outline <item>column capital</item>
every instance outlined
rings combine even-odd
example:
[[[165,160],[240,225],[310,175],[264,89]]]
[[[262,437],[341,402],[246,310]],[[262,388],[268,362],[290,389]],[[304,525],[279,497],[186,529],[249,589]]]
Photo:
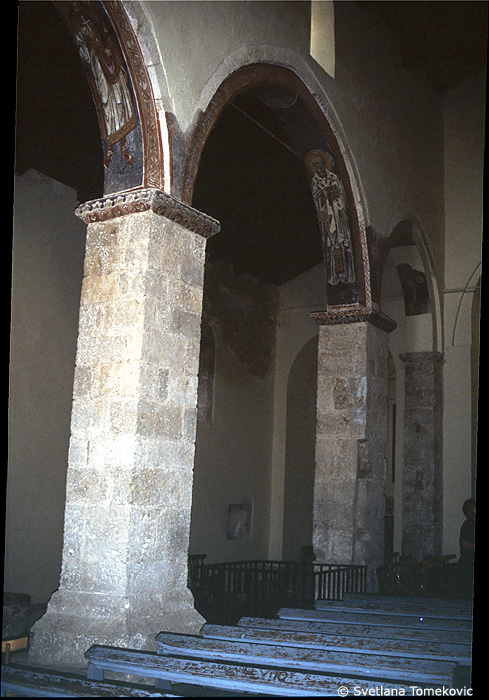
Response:
[[[443,354],[437,351],[420,351],[416,352],[406,353],[399,354],[399,359],[406,364],[410,363],[413,364],[415,363],[420,364],[433,364],[444,361],[444,357]]]
[[[344,306],[331,306],[325,311],[320,311],[311,313],[311,317],[315,320],[318,325],[337,325],[348,324],[366,321],[389,334],[397,327],[397,322],[381,312],[376,310],[371,307],[363,307],[355,305],[346,305]]]
[[[215,219],[199,211],[161,190],[152,188],[146,188],[111,194],[99,199],[91,200],[78,206],[74,213],[87,224],[104,221],[129,214],[147,211],[151,211],[167,218],[206,238],[209,238],[220,231],[220,223]]]

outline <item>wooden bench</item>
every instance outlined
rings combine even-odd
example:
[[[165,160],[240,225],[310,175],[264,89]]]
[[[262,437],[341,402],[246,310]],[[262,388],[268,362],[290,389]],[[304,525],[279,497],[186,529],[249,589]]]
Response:
[[[442,608],[443,610],[454,609],[465,610],[472,609],[472,601],[466,599],[450,598],[434,598],[415,596],[385,596],[369,593],[359,594],[361,593],[345,593],[343,596],[343,602],[371,602],[382,603],[383,605],[402,606],[424,606]]]
[[[27,649],[28,643],[28,636],[22,636],[18,637],[2,640],[2,663],[6,665],[10,664],[10,655],[14,652],[23,650]]]
[[[399,617],[417,617],[434,618],[472,621],[472,609],[452,608],[454,609],[428,605],[404,605],[400,604],[396,606],[379,602],[364,602],[351,600],[343,601],[335,601],[317,600],[314,605],[315,609],[331,612],[357,613],[379,615],[395,615]]]
[[[453,619],[449,616],[443,617],[430,617],[423,612],[414,616],[402,616],[395,614],[388,614],[371,612],[366,613],[344,610],[327,609],[313,610],[308,610],[289,608],[280,608],[277,613],[278,619],[305,620],[315,622],[330,622],[344,624],[366,624],[379,626],[396,627],[436,630],[464,632],[470,633],[472,629],[472,621],[468,619]]]
[[[469,644],[451,643],[439,641],[397,640],[372,637],[349,636],[341,633],[333,634],[279,629],[272,624],[266,627],[224,626],[205,623],[200,631],[200,635],[211,638],[226,640],[237,640],[249,643],[270,644],[277,646],[299,646],[303,648],[337,652],[348,651],[362,653],[380,654],[396,658],[410,658],[444,660],[463,665],[471,665],[471,648]]]
[[[94,645],[85,654],[89,664],[89,677],[102,680],[104,672],[108,671],[154,678],[159,682],[170,682],[174,684],[190,684],[212,689],[229,690],[239,694],[249,693],[284,696],[327,696],[336,695],[340,685],[352,689],[360,684],[354,679],[266,667],[246,663],[242,658],[239,665],[192,658],[171,658],[151,653]],[[409,686],[405,684],[393,683],[382,683],[383,687],[399,694],[408,694]],[[362,680],[362,688],[373,691],[380,685],[376,680]]]
[[[354,678],[356,687],[362,688],[365,679],[375,679],[379,685],[386,681],[421,687],[428,685],[452,687],[457,664],[452,662],[414,658],[403,658],[381,655],[319,649],[304,648],[299,646],[283,646],[264,643],[252,643],[234,639],[216,639],[202,636],[162,632],[156,638],[159,655],[200,659],[215,662],[255,664],[294,670],[310,673],[323,673],[343,677],[342,686]]]
[[[1,693],[4,698],[8,694],[15,697],[21,696],[26,697],[177,697],[165,692],[135,684],[129,684],[113,681],[96,682],[80,675],[51,671],[44,669],[36,669],[31,667],[12,664],[2,668],[1,679]]]
[[[251,617],[243,617],[237,622],[238,626],[255,627],[268,629],[273,628],[287,630],[366,637],[371,639],[376,638],[407,640],[416,640],[430,642],[443,642],[463,644],[470,648],[472,637],[471,632],[465,631],[431,629],[401,626],[395,627],[388,627],[384,625],[368,624],[359,624],[343,622],[334,622],[323,620],[312,621],[305,619],[280,619],[276,620]]]

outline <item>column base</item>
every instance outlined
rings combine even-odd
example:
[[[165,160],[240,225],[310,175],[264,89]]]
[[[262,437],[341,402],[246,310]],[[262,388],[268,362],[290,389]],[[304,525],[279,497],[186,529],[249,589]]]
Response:
[[[160,631],[168,631],[193,634],[197,634],[206,620],[194,609],[192,597],[188,589],[180,601],[173,600],[170,604],[159,601],[153,602],[144,609],[139,602],[138,609],[132,607],[130,599],[119,596],[66,592],[58,590],[52,596],[45,614],[32,628],[28,659],[31,665],[83,673],[88,666],[83,655],[92,644],[99,644],[141,650],[156,651],[155,638]]]

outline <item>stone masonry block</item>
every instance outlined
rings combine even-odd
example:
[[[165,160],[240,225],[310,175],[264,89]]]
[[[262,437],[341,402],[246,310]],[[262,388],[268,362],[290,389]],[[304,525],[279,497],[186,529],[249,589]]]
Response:
[[[182,436],[183,426],[183,408],[177,404],[165,404],[164,406],[155,402],[141,401],[139,407],[137,421],[137,433],[144,436],[153,437],[160,436],[167,439],[177,439]]]

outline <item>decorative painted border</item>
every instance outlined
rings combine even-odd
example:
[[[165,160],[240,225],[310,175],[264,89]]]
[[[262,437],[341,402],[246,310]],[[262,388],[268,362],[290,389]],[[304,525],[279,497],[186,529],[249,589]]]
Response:
[[[314,312],[309,315],[315,320],[318,325],[338,325],[354,323],[366,321],[389,334],[397,327],[397,322],[381,312],[371,308],[355,306],[337,306],[335,307],[329,307],[327,311],[318,312]]]
[[[146,188],[123,193],[118,193],[84,203],[75,210],[75,214],[87,224],[106,221],[118,217],[139,212],[152,211],[157,214],[165,217],[208,239],[220,231],[220,223],[211,217],[191,207],[159,189]]]

